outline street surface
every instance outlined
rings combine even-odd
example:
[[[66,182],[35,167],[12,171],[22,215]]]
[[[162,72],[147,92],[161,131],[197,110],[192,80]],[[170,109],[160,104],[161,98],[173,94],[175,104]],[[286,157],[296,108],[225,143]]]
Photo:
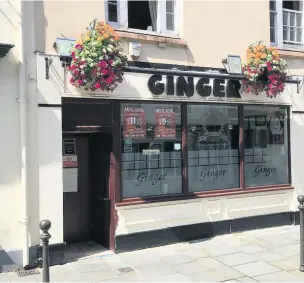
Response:
[[[228,282],[304,282],[304,274],[299,271],[300,260],[299,233],[299,226],[285,226],[283,227],[250,231],[242,233],[220,236],[209,239],[199,240],[115,255],[109,252],[102,254],[94,254],[60,266],[51,267],[50,272],[51,282]],[[42,274],[19,277],[14,273],[1,273],[0,282],[42,282]]]

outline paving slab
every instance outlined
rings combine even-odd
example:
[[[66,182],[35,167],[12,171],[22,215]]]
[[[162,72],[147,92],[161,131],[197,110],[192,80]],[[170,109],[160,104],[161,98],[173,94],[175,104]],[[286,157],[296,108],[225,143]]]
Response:
[[[253,277],[266,274],[273,273],[281,271],[281,269],[262,261],[257,261],[259,262],[254,262],[236,266],[233,268],[247,276],[252,277]]]
[[[81,260],[83,261],[78,261],[74,263],[73,264],[76,270],[80,272],[92,272],[97,271],[108,270],[112,268],[102,260]]]
[[[203,258],[196,261],[201,264],[203,267],[203,268],[211,270],[213,269],[217,269],[222,267],[226,267],[226,265],[225,265],[221,262],[213,258],[209,257],[207,258]]]
[[[163,263],[158,263],[148,266],[142,266],[137,268],[137,271],[144,275],[145,276],[160,276],[173,274],[178,272],[173,268],[167,264]]]
[[[199,273],[189,275],[186,277],[189,277],[192,282],[219,282],[227,280],[227,279],[223,274],[210,270],[208,271],[203,271]]]
[[[111,279],[117,278],[120,275],[116,272],[104,270],[103,271],[97,272],[90,272],[82,273],[83,277],[84,277],[84,281],[89,282],[98,282],[107,281]]]
[[[251,255],[241,252],[237,253],[232,254],[216,257],[217,260],[228,266],[234,266],[252,262],[257,261],[259,261],[259,259]]]
[[[263,261],[269,262],[274,261],[280,260],[284,259],[284,256],[274,252],[270,251],[266,251],[266,252],[259,253],[255,253],[254,256],[259,259]]]
[[[239,252],[239,251],[236,247],[232,247],[225,245],[220,245],[213,247],[204,249],[203,252],[208,254],[208,255],[213,257],[215,256],[219,256],[224,255],[231,254]]]
[[[247,283],[252,282],[258,282],[252,278],[248,277],[242,277],[237,279],[238,282],[242,282],[246,283],[249,282]]]
[[[290,257],[285,257],[285,258],[281,260],[269,262],[274,266],[275,266],[283,270],[290,271],[294,270],[300,266],[300,256],[292,256]]]
[[[192,282],[189,278],[184,275],[177,273],[175,274],[174,274],[163,276],[157,276],[148,278],[148,282]]]
[[[177,265],[176,265],[172,267],[178,272],[184,275],[193,274],[201,272],[205,270],[207,270],[207,268],[203,266],[203,265],[196,261],[192,261],[194,262],[190,262]]]
[[[229,280],[238,278],[243,277],[244,277],[244,274],[238,271],[233,268],[229,267],[222,267],[217,269],[211,270],[213,271],[219,274],[220,274],[225,277],[225,280]]]
[[[303,282],[303,279],[300,278],[289,273],[285,271],[280,271],[282,272],[277,272],[269,274],[267,274],[255,277],[253,278],[255,279],[259,282]]]
[[[245,253],[251,254],[264,252],[268,251],[268,250],[258,245],[254,244],[248,244],[250,245],[245,245],[237,247],[236,248],[236,249]]]

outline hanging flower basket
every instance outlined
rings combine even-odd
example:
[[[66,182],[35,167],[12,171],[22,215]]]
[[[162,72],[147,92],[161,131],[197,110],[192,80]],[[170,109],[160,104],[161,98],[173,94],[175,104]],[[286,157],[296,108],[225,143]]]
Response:
[[[255,46],[249,46],[247,53],[247,62],[243,66],[243,72],[247,79],[242,81],[243,87],[244,92],[249,93],[253,93],[257,95],[264,91],[265,91],[267,96],[271,98],[276,97],[280,93],[284,92],[284,85],[287,78],[287,66],[286,61],[279,57],[278,52],[275,48],[271,47],[267,48],[266,46],[260,44]]]
[[[98,22],[94,21],[91,29],[87,29],[86,34],[82,35],[80,40],[77,41],[75,46],[71,51],[72,60],[69,69],[72,76],[70,80],[72,85],[78,88],[83,88],[87,91],[94,91],[99,89],[103,91],[113,91],[117,86],[117,85],[123,81],[123,68],[127,63],[127,57],[124,55],[119,47],[119,39],[113,28],[102,22]]]

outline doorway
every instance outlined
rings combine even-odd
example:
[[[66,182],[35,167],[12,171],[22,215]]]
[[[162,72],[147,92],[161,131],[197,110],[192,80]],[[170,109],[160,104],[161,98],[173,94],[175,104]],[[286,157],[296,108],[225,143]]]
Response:
[[[87,242],[91,243],[94,242],[110,250],[110,245],[111,237],[110,233],[112,202],[109,197],[110,185],[110,159],[112,152],[112,147],[113,141],[112,137],[111,118],[112,116],[110,103],[97,103],[93,101],[85,103],[79,99],[63,103],[62,115],[63,133],[63,222],[64,240],[68,245],[71,244]]]

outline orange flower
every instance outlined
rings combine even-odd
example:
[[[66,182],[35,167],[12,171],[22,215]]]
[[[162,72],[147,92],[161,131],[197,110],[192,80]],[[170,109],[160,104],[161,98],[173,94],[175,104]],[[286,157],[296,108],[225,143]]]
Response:
[[[261,55],[261,53],[259,51],[255,56],[256,59],[260,59]]]
[[[98,42],[99,41],[102,41],[102,37],[97,37]]]
[[[264,59],[268,56],[264,53],[263,53],[259,56],[263,59]]]
[[[277,50],[273,50],[272,53],[273,56],[277,57],[278,55],[278,54]]]
[[[116,35],[114,38],[115,41],[118,41],[119,39],[118,35],[117,37]]]
[[[106,32],[103,36],[106,40],[109,36]]]

